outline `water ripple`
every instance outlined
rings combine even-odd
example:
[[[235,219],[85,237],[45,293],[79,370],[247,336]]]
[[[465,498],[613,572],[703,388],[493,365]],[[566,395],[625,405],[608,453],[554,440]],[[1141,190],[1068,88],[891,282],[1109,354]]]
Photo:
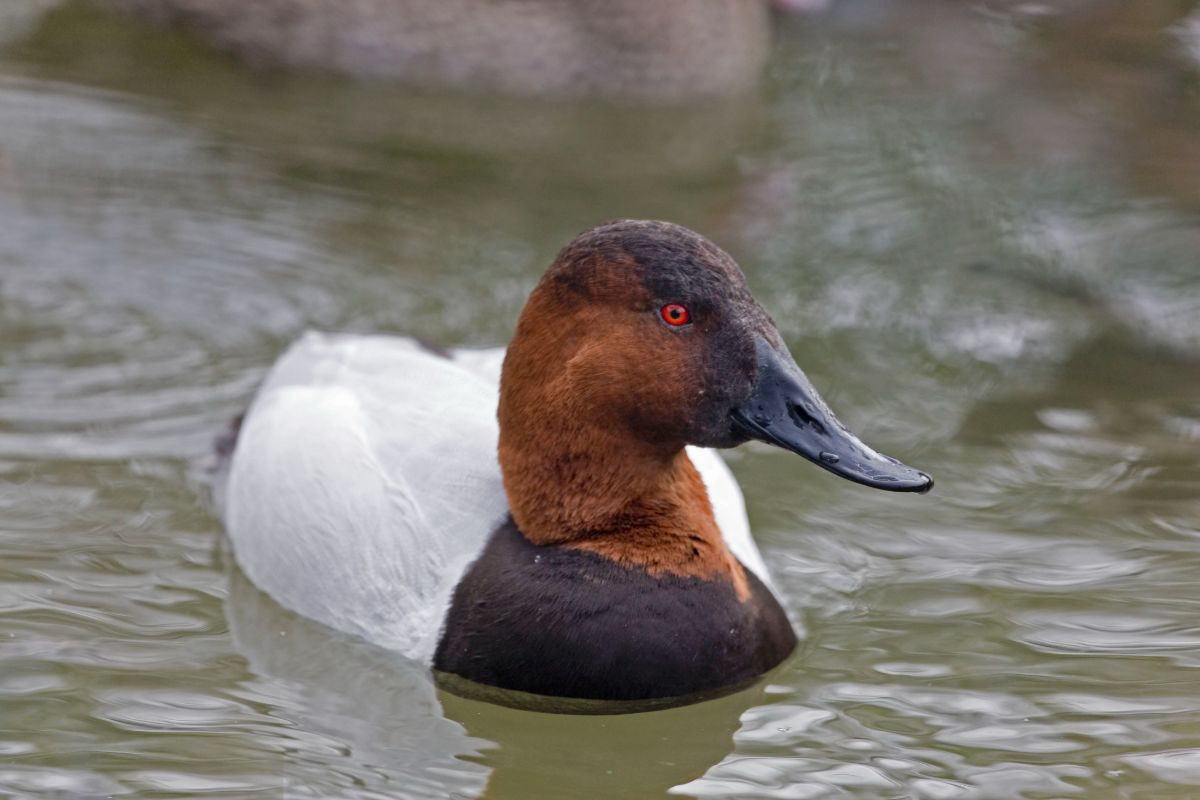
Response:
[[[1126,20],[1120,44],[1078,48],[1061,30],[1094,44],[1091,18],[1056,24],[1077,3],[904,5],[844,2],[794,25],[782,25],[771,91],[729,111],[630,112],[412,94],[399,89],[245,72],[188,44],[69,3],[0,54],[0,693],[0,795],[19,797],[183,796],[659,798],[664,791],[704,798],[1194,798],[1200,785],[1197,678],[1200,661],[1200,405],[1200,227],[1173,180],[1188,176],[1187,90],[1160,35],[1139,39],[1143,19]],[[868,492],[763,445],[732,452],[754,527],[805,641],[767,685],[682,710],[610,719],[525,714],[438,694],[424,670],[283,612],[232,570],[201,486],[213,435],[244,406],[277,353],[304,327],[413,332],[449,343],[502,343],[530,286],[561,243],[583,226],[624,214],[673,218],[705,230],[736,254],[803,366],[847,422],[874,444],[937,475],[937,491],[922,499]],[[1154,159],[1121,161],[1144,140]]]

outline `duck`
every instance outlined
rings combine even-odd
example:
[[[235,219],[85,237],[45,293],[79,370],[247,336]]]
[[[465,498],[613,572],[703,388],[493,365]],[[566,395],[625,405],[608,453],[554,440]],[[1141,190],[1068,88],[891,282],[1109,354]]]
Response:
[[[329,72],[359,79],[393,81],[421,87],[495,91],[517,95],[591,97],[639,101],[684,101],[742,93],[756,85],[771,45],[770,14],[768,0],[603,0],[528,0],[500,3],[483,0],[352,0],[93,0],[100,7],[184,31],[247,62]]]
[[[514,695],[605,703],[682,702],[744,688],[785,660],[798,643],[750,530],[740,487],[717,451],[754,440],[785,449],[854,484],[895,492],[929,492],[933,478],[867,446],[840,422],[796,363],[766,309],[753,297],[735,259],[700,234],[667,221],[617,220],[583,231],[560,251],[527,298],[508,348],[445,350],[408,337],[308,332],[291,345],[269,371],[224,450],[218,502],[235,559],[251,582],[285,608],[399,654],[456,683]]]

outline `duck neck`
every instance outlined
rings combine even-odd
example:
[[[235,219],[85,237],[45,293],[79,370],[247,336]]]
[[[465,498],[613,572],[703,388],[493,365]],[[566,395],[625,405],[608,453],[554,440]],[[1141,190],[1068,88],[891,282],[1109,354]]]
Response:
[[[682,443],[645,442],[617,424],[579,423],[578,416],[556,411],[554,405],[529,396],[516,403],[510,392],[501,398],[499,457],[512,516],[523,536],[534,544],[583,549],[646,572],[731,582],[741,600],[750,595],[744,569],[725,545],[699,472],[687,456]],[[515,413],[514,405],[534,413]]]

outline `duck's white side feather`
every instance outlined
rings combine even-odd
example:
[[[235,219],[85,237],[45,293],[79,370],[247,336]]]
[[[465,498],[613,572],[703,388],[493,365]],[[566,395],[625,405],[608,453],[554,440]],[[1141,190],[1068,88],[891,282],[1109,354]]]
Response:
[[[496,455],[498,429],[495,414],[503,349],[455,351],[448,359],[407,338],[308,333],[291,346],[272,369],[243,421],[224,490],[224,518],[239,564],[253,582],[286,608],[423,662],[431,661],[453,588],[508,512]],[[766,583],[768,572],[750,535],[741,492],[728,468],[714,451],[689,447],[689,455],[703,476],[722,533],[734,554]]]

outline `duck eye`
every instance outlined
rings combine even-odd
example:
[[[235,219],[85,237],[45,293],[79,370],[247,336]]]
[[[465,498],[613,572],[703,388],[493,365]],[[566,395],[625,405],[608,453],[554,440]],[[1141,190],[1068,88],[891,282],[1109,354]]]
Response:
[[[671,303],[663,306],[660,311],[660,315],[664,322],[671,326],[676,327],[687,325],[690,321],[690,314],[686,307],[675,303]]]

